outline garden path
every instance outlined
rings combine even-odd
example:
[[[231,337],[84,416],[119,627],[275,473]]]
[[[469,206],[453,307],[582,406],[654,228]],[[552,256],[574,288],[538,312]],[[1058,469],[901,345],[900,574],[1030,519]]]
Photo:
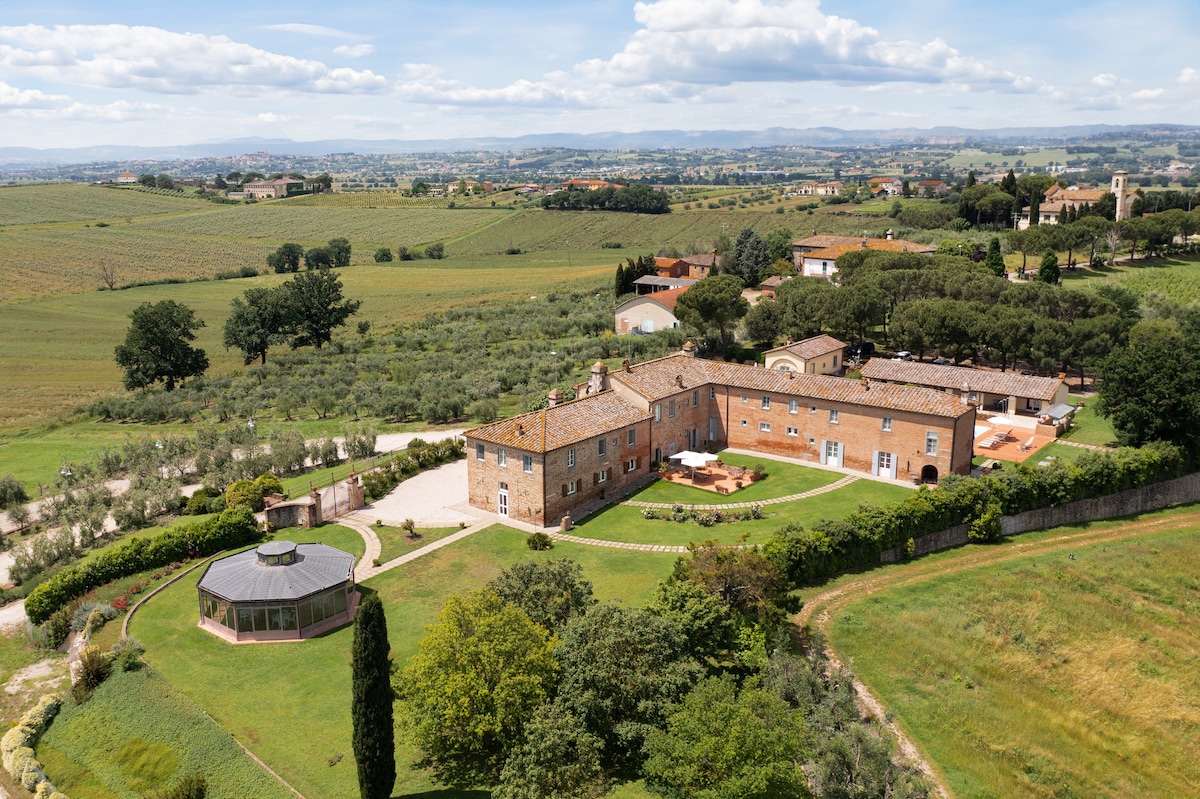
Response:
[[[748,502],[717,504],[668,503],[627,500],[619,504],[635,507],[657,509],[671,509],[679,504],[694,510],[724,510],[777,504],[795,501],[837,490],[858,481],[859,477],[848,475],[832,483],[808,491],[780,497]]]

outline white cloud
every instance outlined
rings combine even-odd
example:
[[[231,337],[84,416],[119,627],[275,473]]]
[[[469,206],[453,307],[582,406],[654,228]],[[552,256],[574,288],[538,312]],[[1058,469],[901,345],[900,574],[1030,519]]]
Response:
[[[1119,80],[1116,75],[1109,73],[1102,73],[1093,77],[1090,82],[1094,85],[1103,88],[1112,88],[1116,86]]]
[[[702,85],[736,82],[795,81],[830,81],[854,84],[888,82],[960,82],[992,89],[1030,91],[1038,86],[1034,81],[963,55],[938,37],[926,43],[885,40],[879,32],[856,21],[823,13],[817,0],[660,0],[635,4],[635,18],[644,26],[633,34],[622,51],[607,59],[593,59],[576,66],[580,76],[618,86],[634,86],[653,80]]]
[[[287,121],[289,116],[277,114],[273,112],[264,112],[257,114],[256,119],[261,122],[272,123]]]
[[[1177,82],[1186,85],[1200,83],[1200,71],[1194,68],[1189,67],[1183,69],[1177,79]]]
[[[0,101],[0,110],[7,110],[7,116],[28,119],[118,123],[139,119],[162,118],[168,110],[156,104],[122,101],[106,104],[95,105],[72,101],[68,98],[61,98],[64,102],[52,105],[34,106],[18,106],[8,110]]]
[[[28,72],[45,79],[108,88],[134,88],[152,92],[181,94],[213,89],[236,89],[242,92],[268,88],[304,92],[358,94],[383,92],[388,88],[386,79],[368,70],[329,67],[320,62],[270,52],[220,36],[173,32],[154,27],[115,25],[80,25],[47,27],[30,25],[15,27],[0,27],[0,66]]]
[[[822,13],[819,0],[659,0],[635,3],[634,14],[642,27],[631,35],[622,50],[609,57],[584,60],[569,71],[552,73],[539,80],[519,80],[500,88],[478,88],[458,80],[444,78],[430,66],[407,65],[405,80],[397,86],[397,95],[412,102],[453,105],[476,104],[561,105],[583,107],[625,106],[632,102],[659,103],[709,102],[722,97],[724,88],[736,85],[819,82],[875,88],[901,82],[1012,92],[1048,91],[1042,82],[1001,69],[962,54],[938,37],[926,43],[885,40],[878,31],[853,20]]]
[[[35,89],[19,89],[0,80],[0,109],[24,108],[33,109],[60,108],[70,104],[70,98],[64,95],[51,95]]]
[[[1132,98],[1138,100],[1154,99],[1164,94],[1165,90],[1161,88],[1157,88],[1153,89],[1145,89],[1136,91],[1132,94]]]
[[[364,43],[355,45],[340,45],[332,51],[336,54],[352,58],[364,57],[374,53],[374,46],[370,44]]]

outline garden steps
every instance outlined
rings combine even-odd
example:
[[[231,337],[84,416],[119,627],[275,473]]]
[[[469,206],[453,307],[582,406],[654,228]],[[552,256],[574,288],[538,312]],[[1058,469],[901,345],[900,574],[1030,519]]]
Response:
[[[619,504],[633,507],[655,509],[671,509],[679,505],[695,510],[720,510],[743,509],[753,506],[762,506],[785,503],[804,499],[837,490],[858,481],[859,477],[852,475],[848,475],[832,483],[805,492],[779,497],[750,502],[714,504],[707,504],[646,502],[634,500],[623,501]]]

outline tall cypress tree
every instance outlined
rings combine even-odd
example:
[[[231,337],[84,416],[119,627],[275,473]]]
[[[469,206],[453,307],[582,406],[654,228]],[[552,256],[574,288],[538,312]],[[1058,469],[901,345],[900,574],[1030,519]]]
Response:
[[[393,721],[393,693],[390,682],[389,655],[390,650],[383,607],[377,595],[372,593],[364,598],[358,610],[355,624],[352,657],[352,691],[353,751],[356,760],[361,799],[389,799],[394,786],[396,775]]]

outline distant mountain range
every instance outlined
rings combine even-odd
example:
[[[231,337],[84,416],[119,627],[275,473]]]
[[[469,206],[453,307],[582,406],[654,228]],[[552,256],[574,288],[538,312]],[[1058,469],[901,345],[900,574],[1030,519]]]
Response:
[[[316,156],[338,153],[377,154],[434,152],[507,151],[554,147],[585,149],[737,149],[780,146],[847,146],[913,144],[956,144],[968,141],[986,141],[1009,144],[1046,144],[1098,137],[1156,137],[1200,134],[1200,126],[1160,124],[1156,125],[1080,125],[1056,127],[1019,127],[988,129],[972,129],[944,126],[926,129],[846,130],[830,127],[804,128],[770,128],[758,131],[739,130],[661,130],[583,134],[561,133],[532,134],[522,136],[411,140],[334,139],[302,142],[287,139],[247,138],[186,145],[162,146],[106,145],[75,148],[42,149],[23,147],[0,147],[0,165],[65,164],[124,161],[157,161],[231,157],[248,153],[265,152],[281,155]]]

